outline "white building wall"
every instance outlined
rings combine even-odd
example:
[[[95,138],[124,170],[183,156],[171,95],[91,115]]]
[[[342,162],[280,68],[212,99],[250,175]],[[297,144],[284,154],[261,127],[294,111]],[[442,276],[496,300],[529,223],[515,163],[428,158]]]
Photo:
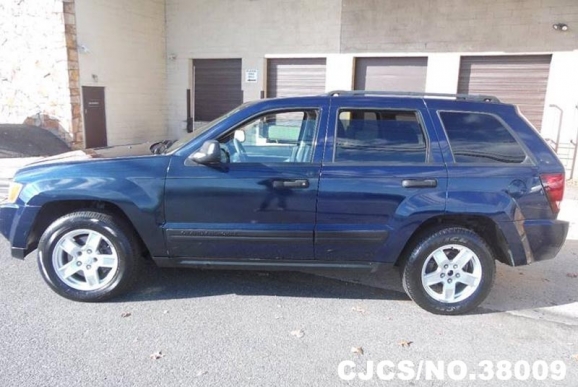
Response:
[[[166,74],[167,70],[165,40],[165,0],[76,0],[76,15],[78,44],[89,50],[82,54],[82,47],[79,52],[80,82],[81,86],[105,86],[105,102],[107,121],[107,135],[109,145],[115,145],[163,139],[167,137],[166,122],[167,105],[166,100]]]
[[[428,63],[426,79],[426,92],[435,93],[446,93],[453,94],[457,93],[458,87],[459,74],[461,55],[456,53],[437,53],[428,55]]]
[[[327,56],[326,65],[326,91],[341,90],[352,90],[354,85],[355,59],[353,55],[341,54],[332,54]]]

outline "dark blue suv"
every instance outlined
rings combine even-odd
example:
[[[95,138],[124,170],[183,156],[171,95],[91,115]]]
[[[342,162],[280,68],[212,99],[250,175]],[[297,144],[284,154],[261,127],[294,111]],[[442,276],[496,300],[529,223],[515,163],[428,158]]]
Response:
[[[427,95],[368,92],[334,92],[327,95],[263,100],[247,103],[177,141],[77,151],[50,158],[20,170],[10,188],[9,197],[0,206],[0,232],[9,239],[14,257],[23,258],[37,247],[40,272],[51,288],[64,297],[82,301],[99,301],[121,294],[135,281],[143,259],[151,258],[158,266],[249,269],[374,268],[380,264],[398,264],[408,296],[432,313],[457,314],[472,310],[487,297],[495,277],[495,260],[514,267],[553,258],[563,245],[569,225],[556,219],[564,189],[564,168],[547,144],[514,106],[500,103],[495,97],[460,95]]]

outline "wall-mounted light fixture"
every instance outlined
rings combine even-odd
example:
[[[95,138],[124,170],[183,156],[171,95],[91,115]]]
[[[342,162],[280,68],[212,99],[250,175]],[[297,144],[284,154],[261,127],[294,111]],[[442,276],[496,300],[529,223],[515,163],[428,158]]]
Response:
[[[168,57],[169,60],[173,61],[177,59],[177,55],[173,53],[171,54],[169,54]]]
[[[564,32],[568,30],[568,25],[564,23],[555,23],[557,24],[553,24],[552,28],[555,30],[559,31]]]
[[[95,83],[98,83],[99,79],[98,75],[94,74],[92,74],[92,78]]]

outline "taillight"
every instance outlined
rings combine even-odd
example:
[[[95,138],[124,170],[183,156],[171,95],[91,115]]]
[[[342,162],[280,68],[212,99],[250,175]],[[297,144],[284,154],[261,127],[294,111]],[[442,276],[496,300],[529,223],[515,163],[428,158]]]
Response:
[[[556,214],[560,211],[560,204],[563,198],[565,182],[565,178],[563,173],[557,173],[555,174],[544,174],[540,175],[540,178],[549,202],[553,212]]]

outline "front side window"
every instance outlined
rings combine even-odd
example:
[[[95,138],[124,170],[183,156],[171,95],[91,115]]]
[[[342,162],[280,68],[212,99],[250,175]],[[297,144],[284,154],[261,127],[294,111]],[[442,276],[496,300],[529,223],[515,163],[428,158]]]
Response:
[[[500,120],[491,114],[464,112],[438,112],[445,129],[452,150],[455,162],[462,163],[512,163],[516,164],[523,163],[526,159],[526,154],[520,145]]]
[[[336,130],[335,153],[334,162],[391,163],[424,163],[426,159],[426,142],[423,130],[416,112],[410,111],[354,109],[350,110],[340,110]]]
[[[227,162],[236,163],[247,162],[251,163],[282,162],[311,162],[313,154],[313,143],[317,129],[318,111],[314,110],[291,110],[293,111],[273,112],[260,116],[242,125],[219,139],[224,156]]]

